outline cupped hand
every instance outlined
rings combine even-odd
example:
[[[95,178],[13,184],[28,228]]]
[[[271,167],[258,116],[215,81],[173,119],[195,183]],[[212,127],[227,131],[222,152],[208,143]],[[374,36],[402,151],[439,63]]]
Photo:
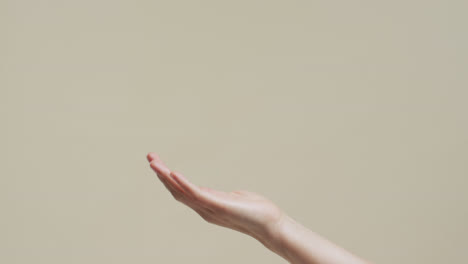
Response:
[[[162,162],[157,154],[152,152],[146,155],[151,167],[156,173],[158,177],[176,200],[190,207],[196,212],[205,220],[210,223],[229,228],[249,235],[261,241],[263,237],[271,235],[279,225],[285,215],[274,203],[262,196],[252,192],[240,190],[231,192],[224,192],[205,187],[201,187],[192,183],[179,172],[172,171]]]

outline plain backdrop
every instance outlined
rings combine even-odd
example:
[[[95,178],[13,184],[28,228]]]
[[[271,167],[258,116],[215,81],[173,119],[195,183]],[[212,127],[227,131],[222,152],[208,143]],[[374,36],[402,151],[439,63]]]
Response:
[[[209,224],[189,208],[173,199],[148,166],[145,156],[150,151],[157,152],[170,168],[181,172],[196,184],[228,191],[243,189],[257,192],[271,199],[299,222],[356,254],[377,263],[468,263],[468,226],[468,60],[467,1],[127,1],[91,0],[69,1],[0,0],[0,110],[1,115],[0,176],[0,263],[24,263],[287,263],[255,240],[240,233]]]

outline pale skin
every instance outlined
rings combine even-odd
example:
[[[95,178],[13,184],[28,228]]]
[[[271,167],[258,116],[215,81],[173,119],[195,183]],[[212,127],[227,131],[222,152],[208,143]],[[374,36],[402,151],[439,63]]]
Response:
[[[207,222],[241,232],[256,239],[273,252],[293,264],[368,264],[370,263],[354,255],[329,241],[303,226],[285,213],[276,205],[268,199],[258,194],[248,191],[239,190],[230,192],[225,192],[195,185],[179,172],[172,171],[164,164],[156,153],[150,152],[147,156],[148,161],[160,180],[176,200],[191,208]]]

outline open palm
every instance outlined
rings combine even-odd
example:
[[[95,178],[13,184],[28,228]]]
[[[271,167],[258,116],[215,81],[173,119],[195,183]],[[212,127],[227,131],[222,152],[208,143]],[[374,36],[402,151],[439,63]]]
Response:
[[[244,233],[256,238],[271,234],[279,224],[283,217],[283,213],[274,203],[262,196],[252,192],[240,190],[231,192],[224,192],[205,187],[200,187],[187,180],[181,173],[170,170],[160,159],[156,153],[149,153],[147,157],[151,167],[156,173],[158,177],[165,186],[171,193],[176,200],[188,206],[198,213],[203,219],[210,223],[225,227]]]

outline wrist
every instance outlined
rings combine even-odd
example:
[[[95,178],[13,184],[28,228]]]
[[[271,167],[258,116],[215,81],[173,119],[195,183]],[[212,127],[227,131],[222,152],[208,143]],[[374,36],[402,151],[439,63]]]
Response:
[[[265,231],[263,234],[254,237],[266,247],[277,254],[286,259],[287,257],[286,248],[284,244],[286,239],[287,232],[286,230],[292,226],[295,221],[285,213],[281,212],[278,217],[276,221],[273,222],[266,226]]]

